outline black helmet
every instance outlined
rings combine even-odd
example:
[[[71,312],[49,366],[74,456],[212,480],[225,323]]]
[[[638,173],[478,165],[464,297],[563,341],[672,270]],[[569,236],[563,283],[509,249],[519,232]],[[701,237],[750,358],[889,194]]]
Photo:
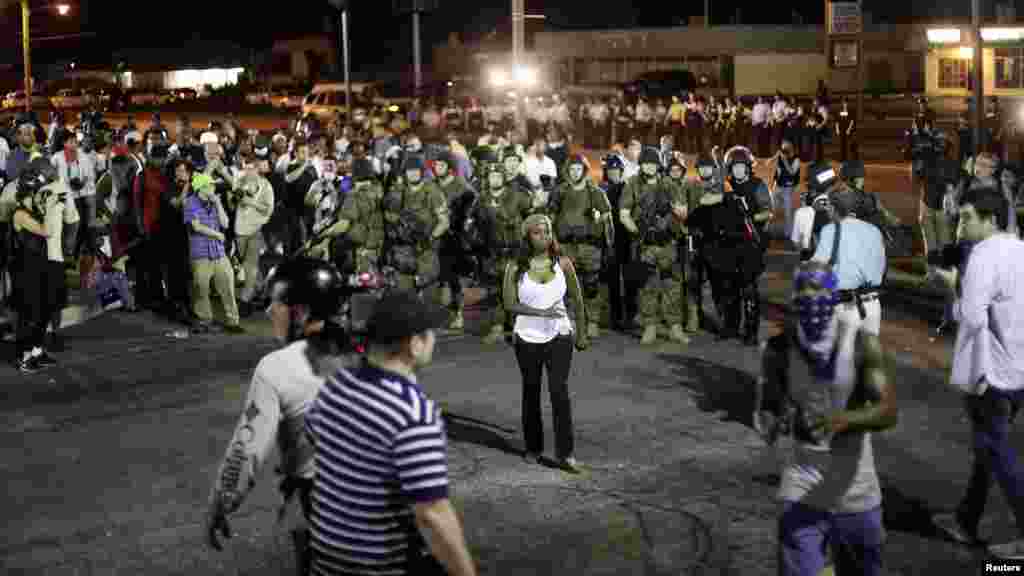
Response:
[[[624,170],[625,166],[620,156],[613,154],[611,154],[604,157],[603,162],[603,167],[606,172],[613,169]]]
[[[274,290],[275,286],[282,285],[277,300],[289,306],[301,305],[307,308],[311,319],[318,320],[328,320],[339,312],[344,296],[344,280],[337,268],[331,263],[317,259],[303,257],[291,260],[287,260],[270,271],[266,284],[268,290]],[[273,293],[268,296],[273,298]]]
[[[701,154],[698,158],[696,164],[696,169],[699,177],[705,181],[711,181],[715,176],[715,171],[717,167],[713,159],[708,154]]]
[[[365,158],[358,158],[352,162],[352,177],[355,182],[375,179],[375,171],[371,161]]]
[[[639,159],[639,165],[648,164],[652,163],[660,166],[661,162],[657,152],[654,148],[648,147],[641,152]]]
[[[58,180],[59,177],[55,167],[48,161],[44,158],[40,158],[33,159],[20,173],[18,181],[17,198],[21,199],[35,194],[41,189],[47,185]]]
[[[859,160],[847,160],[840,165],[839,178],[845,181],[852,181],[853,179],[866,177],[865,167],[863,162]]]
[[[740,146],[735,146],[726,152],[724,160],[726,173],[731,173],[733,165],[739,163],[746,164],[752,173],[754,161],[753,156],[747,148]]]

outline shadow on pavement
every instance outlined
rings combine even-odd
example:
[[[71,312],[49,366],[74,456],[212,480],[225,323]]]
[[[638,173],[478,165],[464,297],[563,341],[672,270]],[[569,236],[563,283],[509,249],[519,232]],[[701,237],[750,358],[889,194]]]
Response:
[[[883,521],[887,530],[912,534],[927,539],[942,539],[931,519],[932,512],[926,501],[909,495],[896,486],[894,479],[880,474],[880,481],[882,485],[883,503]]]
[[[693,392],[697,399],[698,408],[706,412],[715,413],[724,412],[723,421],[738,422],[748,427],[752,427],[752,417],[755,380],[752,376],[742,370],[709,362],[702,359],[674,354],[658,354],[659,359],[674,365],[672,372],[681,378],[679,384]]]
[[[445,422],[447,436],[452,442],[472,444],[496,450],[508,454],[520,456],[524,453],[523,449],[509,441],[508,436],[514,432],[484,421],[465,416],[462,416],[445,411],[442,416]]]

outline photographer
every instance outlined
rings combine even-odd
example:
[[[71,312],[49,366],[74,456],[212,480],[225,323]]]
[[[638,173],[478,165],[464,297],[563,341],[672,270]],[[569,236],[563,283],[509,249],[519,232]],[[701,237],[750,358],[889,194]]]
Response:
[[[82,247],[94,245],[91,228],[95,225],[96,211],[96,161],[94,155],[85,153],[80,147],[75,134],[71,130],[60,129],[55,136],[54,147],[55,152],[50,160],[56,170],[61,183],[69,190],[68,203],[73,204],[80,217],[78,222],[66,226],[64,231],[63,246],[64,255],[68,260],[69,265],[74,266]]]
[[[242,159],[243,173],[237,182],[233,196],[235,211],[234,231],[238,257],[244,268],[243,286],[238,299],[241,317],[248,317],[253,311],[252,301],[259,281],[259,256],[263,246],[262,228],[268,223],[274,209],[274,194],[273,187],[264,175],[269,173],[269,143],[260,142],[261,145]]]
[[[17,272],[17,292],[15,303],[18,309],[16,352],[19,370],[24,374],[34,373],[54,362],[44,351],[44,337],[49,315],[48,297],[49,269],[47,260],[48,240],[53,237],[60,238],[60,226],[50,229],[47,214],[55,211],[61,201],[58,195],[45,192],[43,187],[56,180],[56,174],[47,161],[39,158],[22,169],[18,180],[17,203],[12,219],[14,237],[16,246],[13,267]]]

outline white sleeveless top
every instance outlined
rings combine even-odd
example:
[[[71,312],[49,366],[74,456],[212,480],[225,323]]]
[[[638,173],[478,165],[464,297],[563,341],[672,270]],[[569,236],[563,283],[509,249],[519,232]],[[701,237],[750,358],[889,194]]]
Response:
[[[568,316],[565,301],[567,290],[567,283],[561,265],[555,264],[555,277],[547,283],[539,283],[530,278],[529,273],[524,273],[518,284],[518,302],[526,306],[541,309],[546,309],[556,305],[563,315],[556,319],[522,315],[517,315],[514,326],[514,333],[525,342],[538,344],[550,342],[560,335],[568,335],[573,333],[573,325]]]

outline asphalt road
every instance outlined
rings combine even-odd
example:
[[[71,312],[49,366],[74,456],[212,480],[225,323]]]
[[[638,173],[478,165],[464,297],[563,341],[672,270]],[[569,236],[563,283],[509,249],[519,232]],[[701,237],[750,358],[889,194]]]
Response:
[[[577,452],[589,471],[578,478],[520,460],[519,376],[510,347],[484,347],[476,336],[445,336],[422,380],[429,394],[446,405],[453,496],[482,574],[774,574],[775,493],[780,452],[764,447],[750,428],[751,384],[757,364],[756,350],[700,335],[687,347],[669,344],[641,348],[635,335],[607,334],[574,358],[571,381]],[[7,526],[0,536],[0,571],[6,574],[281,574],[292,567],[287,535],[273,525],[277,500],[269,470],[234,522],[237,535],[225,553],[212,553],[203,546],[202,520],[211,479],[242,404],[250,372],[260,355],[272,348],[264,321],[252,320],[246,336],[211,335],[176,341],[164,335],[171,327],[145,315],[112,314],[69,330],[70,351],[60,355],[60,369],[24,379],[4,365],[0,379],[10,385],[0,412],[0,456],[7,488],[0,500]],[[876,455],[886,491],[887,565],[890,574],[975,574],[982,564],[978,554],[937,539],[927,521],[927,510],[951,506],[963,487],[968,471],[968,435],[957,395],[943,386],[949,342],[928,342],[926,324],[907,309],[887,304],[882,332],[901,409],[900,425],[876,440]],[[763,337],[778,329],[790,260],[774,256],[761,288],[767,303]],[[983,531],[999,539],[1012,535],[1012,525],[1001,495],[994,495]],[[471,331],[480,327],[481,310],[467,314]]]

